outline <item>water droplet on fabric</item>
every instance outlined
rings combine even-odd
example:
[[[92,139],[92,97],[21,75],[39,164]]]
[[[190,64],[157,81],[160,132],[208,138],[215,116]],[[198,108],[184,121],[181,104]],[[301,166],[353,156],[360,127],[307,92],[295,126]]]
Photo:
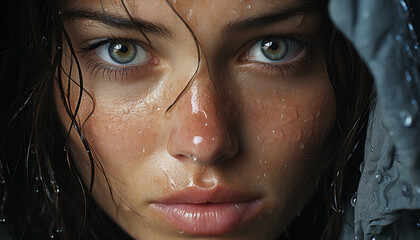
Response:
[[[402,38],[400,34],[396,34],[398,35],[395,35],[395,38],[397,42],[401,42],[402,40]]]
[[[404,0],[400,0],[400,3],[404,10],[404,11],[408,11],[408,7],[405,1]]]
[[[374,181],[377,183],[383,182],[382,181],[382,174],[381,173],[377,173],[374,177]]]
[[[405,70],[404,72],[405,78],[407,82],[412,82],[412,76],[408,70]]]
[[[399,113],[399,115],[402,120],[403,125],[406,127],[411,127],[413,123],[413,117],[409,112],[404,110]]]
[[[405,183],[401,186],[401,188],[402,194],[407,197],[411,196],[412,194],[412,190],[411,186]]]
[[[351,198],[350,202],[352,207],[355,207],[357,202],[357,192],[355,192],[355,193]]]
[[[359,170],[362,174],[365,166],[365,162],[363,161],[359,166]]]

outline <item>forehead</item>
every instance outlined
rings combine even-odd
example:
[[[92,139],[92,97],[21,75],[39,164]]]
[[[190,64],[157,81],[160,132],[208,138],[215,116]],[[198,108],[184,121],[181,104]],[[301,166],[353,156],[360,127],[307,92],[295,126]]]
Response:
[[[315,0],[214,0],[121,0],[72,0],[63,5],[61,9],[83,8],[95,11],[102,11],[106,13],[115,14],[128,17],[128,12],[131,17],[145,19],[152,22],[159,22],[174,23],[179,19],[171,8],[170,4],[178,14],[193,28],[200,25],[200,28],[216,28],[246,18],[257,16],[263,13],[268,13],[296,8],[309,9],[315,7],[319,1]]]

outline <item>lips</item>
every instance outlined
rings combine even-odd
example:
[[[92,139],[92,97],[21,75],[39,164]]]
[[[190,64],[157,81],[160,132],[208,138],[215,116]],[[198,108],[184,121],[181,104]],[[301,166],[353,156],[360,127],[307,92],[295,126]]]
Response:
[[[260,197],[247,193],[224,189],[219,188],[210,190],[203,190],[195,188],[189,188],[176,193],[156,202],[150,204],[155,213],[161,217],[165,221],[169,224],[187,233],[198,235],[218,235],[227,233],[243,225],[257,215],[262,210],[262,202]]]

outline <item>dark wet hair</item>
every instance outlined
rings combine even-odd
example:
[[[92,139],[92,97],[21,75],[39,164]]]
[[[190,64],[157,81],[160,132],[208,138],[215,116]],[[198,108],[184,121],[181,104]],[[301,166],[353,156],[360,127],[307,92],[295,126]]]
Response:
[[[83,90],[82,76],[80,76],[80,98],[75,110],[70,107],[68,96],[62,83],[62,79],[69,78],[70,73],[63,75],[61,69],[62,52],[63,46],[67,44],[71,48],[75,68],[80,67],[71,44],[60,17],[58,0],[26,0],[18,1],[8,0],[8,11],[2,15],[3,19],[10,22],[2,26],[0,78],[1,103],[0,174],[0,195],[2,199],[0,207],[0,225],[16,239],[44,239],[48,238],[69,239],[120,239],[129,238],[96,204],[91,195],[91,190],[95,173],[93,165],[100,164],[82,133],[76,118],[82,94],[89,94]],[[304,218],[309,221],[311,226],[319,225],[322,231],[315,230],[310,233],[324,239],[336,239],[340,226],[343,205],[342,200],[344,180],[348,171],[354,171],[354,166],[360,160],[354,153],[363,146],[364,129],[370,104],[372,88],[372,79],[363,63],[352,47],[332,25],[326,11],[327,0],[319,0],[324,18],[323,28],[325,60],[327,67],[327,73],[335,93],[337,105],[337,119],[333,132],[325,140],[326,144],[320,155],[328,160],[318,164],[314,163],[318,170],[312,177],[318,178],[320,189],[315,202],[317,211],[306,214],[292,224],[287,233],[290,239],[299,239],[299,226]],[[66,147],[70,129],[78,133],[89,155],[92,172],[88,186],[83,184]],[[54,101],[54,87],[55,83],[59,90],[61,99],[73,124],[64,130],[60,123]],[[73,72],[80,73],[76,68]]]

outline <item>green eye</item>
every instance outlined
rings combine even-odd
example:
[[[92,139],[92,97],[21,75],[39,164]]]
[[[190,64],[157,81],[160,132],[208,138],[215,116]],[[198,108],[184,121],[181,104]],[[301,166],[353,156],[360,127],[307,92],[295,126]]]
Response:
[[[109,43],[108,50],[109,55],[111,59],[120,64],[127,64],[133,61],[137,55],[137,51],[136,46],[132,43],[124,41],[120,42],[117,42]]]
[[[295,58],[303,51],[304,47],[297,41],[280,36],[270,37],[265,37],[260,40],[253,45],[251,47],[248,53],[247,60],[250,61],[266,63],[280,63],[287,62]]]
[[[115,66],[122,65],[120,66],[135,65],[140,65],[149,61],[150,61],[150,56],[148,52],[143,48],[139,45],[134,42],[127,40],[112,40],[101,45],[101,42],[95,44],[99,44],[95,52],[99,58],[106,62]]]
[[[261,51],[262,52],[264,56],[273,61],[277,61],[283,59],[286,55],[288,52],[288,45],[286,41],[284,39],[280,38],[275,38],[271,39],[260,40]]]

